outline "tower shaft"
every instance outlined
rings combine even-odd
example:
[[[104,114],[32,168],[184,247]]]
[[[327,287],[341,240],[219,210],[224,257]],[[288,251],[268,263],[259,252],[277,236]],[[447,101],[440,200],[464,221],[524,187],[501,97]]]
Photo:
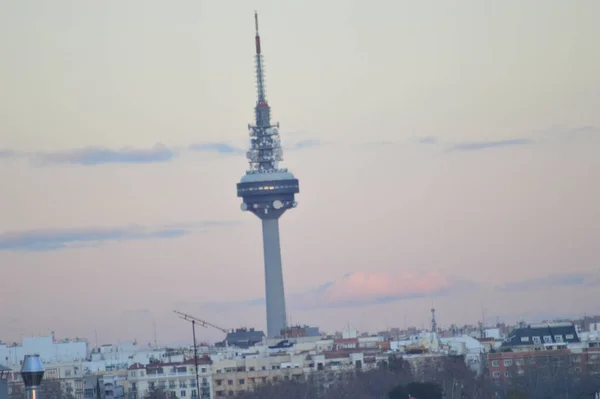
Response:
[[[277,218],[272,219],[262,219],[263,246],[264,254],[265,279],[266,295],[267,321],[267,337],[273,337],[280,336],[282,331],[286,328],[287,324],[282,265],[280,246],[279,229],[279,223]]]

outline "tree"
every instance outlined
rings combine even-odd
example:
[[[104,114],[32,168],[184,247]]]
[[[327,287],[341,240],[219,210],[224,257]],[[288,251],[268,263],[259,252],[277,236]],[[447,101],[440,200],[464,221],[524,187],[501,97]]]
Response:
[[[437,384],[429,382],[422,383],[418,382],[412,382],[405,386],[401,385],[397,386],[389,392],[389,399],[406,399],[410,397],[413,397],[417,399],[442,399],[443,395],[442,388]]]
[[[599,364],[585,354],[576,354],[568,352],[545,351],[534,355],[526,354],[510,368],[508,380],[499,390],[506,398],[517,399],[542,399],[585,398],[592,397],[600,388]]]
[[[529,399],[529,395],[527,393],[520,391],[516,389],[509,389],[507,393],[507,399]]]
[[[55,379],[42,380],[40,388],[40,392],[42,397],[46,399],[74,399],[73,390],[72,386],[69,384],[67,384],[63,387],[61,380]]]

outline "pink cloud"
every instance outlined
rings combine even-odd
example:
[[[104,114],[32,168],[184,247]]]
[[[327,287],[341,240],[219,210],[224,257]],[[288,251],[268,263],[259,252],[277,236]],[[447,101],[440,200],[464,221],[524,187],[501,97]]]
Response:
[[[290,300],[292,306],[304,308],[309,307],[335,307],[349,305],[369,304],[434,295],[440,295],[456,287],[459,282],[439,272],[426,272],[420,273],[375,271],[363,270],[346,275],[341,279],[324,285],[316,290],[298,295],[293,295]]]

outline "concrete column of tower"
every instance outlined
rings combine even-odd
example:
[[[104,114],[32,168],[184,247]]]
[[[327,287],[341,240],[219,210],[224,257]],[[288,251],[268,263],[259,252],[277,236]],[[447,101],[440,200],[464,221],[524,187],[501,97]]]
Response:
[[[267,318],[267,337],[273,337],[280,336],[282,330],[286,329],[287,323],[282,264],[281,257],[279,233],[279,224],[278,219],[262,219],[263,240],[265,275]]]

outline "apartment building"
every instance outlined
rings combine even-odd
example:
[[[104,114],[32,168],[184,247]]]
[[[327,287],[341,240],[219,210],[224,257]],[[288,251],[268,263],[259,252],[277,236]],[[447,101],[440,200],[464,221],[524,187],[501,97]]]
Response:
[[[90,374],[84,376],[84,399],[95,399],[99,398],[106,399],[123,399],[125,396],[125,387],[123,384],[127,376],[127,372],[108,373],[100,375]]]
[[[277,354],[271,356],[261,357],[248,357],[244,359],[228,359],[214,362],[212,366],[213,373],[212,378],[213,391],[215,397],[233,396],[244,391],[253,389],[262,384],[271,383],[301,378],[304,373],[304,367],[305,355]]]
[[[552,370],[579,375],[586,373],[600,373],[600,348],[581,342],[576,327],[573,323],[566,323],[546,323],[526,326],[515,329],[508,338],[501,346],[498,352],[487,354],[487,366],[490,379],[499,383],[503,382],[515,376],[524,374],[527,370],[542,369]]]
[[[499,383],[505,382],[514,376],[521,375],[530,370],[542,370],[545,366],[548,370],[559,372],[563,374],[567,373],[577,375],[583,375],[587,373],[596,374],[600,374],[600,350],[597,348],[591,348],[580,351],[573,351],[569,349],[541,350],[509,352],[488,353],[488,360],[487,364],[489,372],[490,379]]]
[[[211,362],[210,358],[206,357],[198,358],[198,374],[200,389],[200,393],[198,393],[196,380],[196,369],[194,359],[190,359],[180,362],[166,363],[160,362],[149,364],[146,367],[138,363],[134,364],[128,368],[127,380],[128,396],[134,398],[143,398],[146,393],[155,390],[162,390],[168,392],[170,396],[175,396],[179,398],[192,398],[209,399],[212,397]]]

